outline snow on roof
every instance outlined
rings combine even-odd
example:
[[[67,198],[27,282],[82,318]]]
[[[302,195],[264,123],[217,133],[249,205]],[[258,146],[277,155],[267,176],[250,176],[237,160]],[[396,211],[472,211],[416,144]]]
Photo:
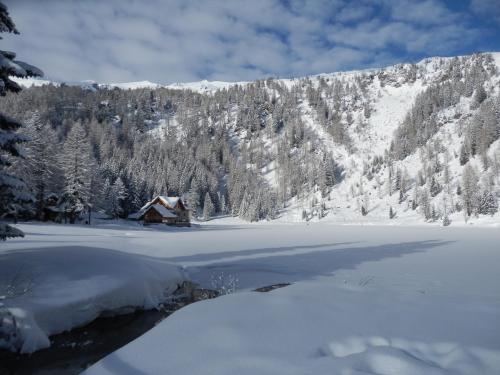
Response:
[[[138,212],[139,213],[144,211],[150,206],[152,201],[149,201],[147,202],[142,206]]]
[[[169,206],[173,208],[176,206],[180,198],[178,197],[177,197],[159,196],[160,199]]]
[[[140,219],[151,206],[159,213],[164,217],[178,217],[173,212],[163,206],[158,204],[152,205],[152,202],[158,198],[164,202],[165,204],[173,209],[177,204],[180,198],[180,197],[158,196],[149,201],[144,205],[141,208],[138,212],[129,215],[128,218],[133,219]],[[164,215],[165,211],[168,211],[169,213]],[[153,207],[157,205],[159,207]],[[173,214],[175,216],[169,216]]]
[[[155,205],[151,205],[150,209],[151,208],[155,209],[163,218],[174,218],[178,216],[175,214],[170,210],[166,208],[162,205],[158,204],[153,204]]]

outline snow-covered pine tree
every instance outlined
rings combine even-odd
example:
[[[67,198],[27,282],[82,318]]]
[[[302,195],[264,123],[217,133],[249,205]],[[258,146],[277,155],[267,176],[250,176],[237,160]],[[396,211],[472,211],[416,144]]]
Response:
[[[77,122],[73,126],[63,146],[60,161],[64,174],[64,191],[59,203],[59,205],[64,214],[64,218],[72,223],[87,209],[90,197],[91,160],[90,145],[86,134],[81,124]]]
[[[487,98],[487,94],[482,84],[480,84],[475,90],[473,100],[471,104],[471,108],[474,109],[478,108],[481,103]]]
[[[13,158],[23,156],[19,144],[28,141],[27,137],[17,134],[16,131],[21,127],[20,123],[13,119],[0,113],[0,219],[6,216],[12,208],[12,205],[24,201],[29,197],[23,192],[25,185],[22,180],[11,173],[10,168]],[[0,96],[5,96],[7,92],[18,92],[22,89],[19,85],[10,79],[11,76],[21,77],[38,76],[44,75],[39,69],[23,62],[14,60],[16,56],[13,52],[0,50]],[[9,14],[6,6],[0,2],[0,33],[5,32],[19,34]],[[24,235],[22,231],[9,225],[4,223],[0,223],[0,240],[4,240],[11,237],[18,237]]]
[[[420,204],[421,214],[424,216],[425,220],[430,220],[432,217],[432,210],[430,196],[429,192],[427,188],[423,188],[420,192],[419,200]]]
[[[466,147],[464,146],[466,145],[462,145],[460,148],[460,158],[459,156],[460,165],[464,165],[469,161],[470,155],[469,155]]]
[[[31,119],[27,121],[24,129],[24,134],[28,136],[30,140],[25,147],[25,159],[15,164],[15,168],[19,171],[18,173],[29,187],[34,197],[34,203],[35,217],[39,220],[44,220],[44,211],[46,204],[46,199],[51,195],[59,191],[61,178],[61,171],[57,162],[57,136],[53,129],[49,126],[42,124],[38,113],[34,113]]]
[[[411,206],[412,210],[416,210],[419,204],[419,193],[417,185],[415,185],[413,193],[412,201],[411,202]]]
[[[442,188],[437,179],[435,176],[432,176],[430,184],[430,191],[431,197],[434,197],[439,194],[442,190]]]
[[[199,203],[200,199],[199,188],[199,184],[196,178],[192,178],[191,185],[190,189],[187,194],[186,198],[186,202],[188,207],[191,211],[191,214],[196,217],[198,214]]]
[[[478,178],[476,168],[468,164],[463,169],[461,189],[461,196],[465,210],[466,218],[471,216],[475,211],[477,207],[478,193]]]
[[[112,186],[109,179],[110,178],[106,178],[102,186],[101,198],[99,201],[99,208],[103,210],[108,215],[112,216],[113,212],[111,203],[112,199]]]
[[[204,199],[203,216],[204,220],[208,220],[213,215],[214,211],[214,206],[211,198],[208,192],[207,192]]]
[[[220,194],[220,199],[219,197],[220,205],[220,211],[222,214],[226,214],[227,212],[227,208],[225,194],[221,193],[223,194]]]
[[[497,198],[493,192],[485,188],[478,197],[478,208],[477,210],[479,214],[489,215],[493,215],[497,212],[499,207]]]
[[[390,206],[389,213],[389,217],[390,219],[394,219],[396,216],[396,211],[391,207],[393,206]]]
[[[124,208],[125,201],[128,195],[125,185],[119,176],[111,187],[111,194],[110,198],[112,207],[112,213],[114,217],[119,217],[124,218],[126,213],[125,206]]]

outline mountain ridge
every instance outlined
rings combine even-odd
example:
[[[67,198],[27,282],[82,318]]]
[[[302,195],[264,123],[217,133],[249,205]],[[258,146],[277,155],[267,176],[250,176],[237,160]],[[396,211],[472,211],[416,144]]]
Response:
[[[255,82],[259,80],[247,81],[220,81],[216,80],[212,81],[205,79],[199,81],[187,82],[176,82],[168,84],[162,84],[146,80],[142,81],[117,82],[111,83],[104,83],[92,80],[76,81],[60,81],[46,80],[38,77],[32,78],[22,78],[12,77],[10,78],[25,88],[50,84],[57,85],[65,84],[85,87],[90,88],[94,87],[103,88],[138,89],[154,89],[158,88],[177,89],[189,89],[201,93],[213,92],[219,89],[225,88],[237,85],[246,85]],[[321,73],[303,76],[299,76],[290,78],[279,78],[271,77],[259,79],[264,80],[269,78],[281,81],[291,81],[309,78],[325,78],[339,76],[344,76],[369,73],[375,73],[381,70],[385,70],[403,65],[419,65],[433,60],[459,58],[471,55],[458,55],[456,56],[434,56],[424,58],[415,63],[407,62],[403,62],[381,67],[348,70],[344,71],[336,71],[328,73]],[[483,52],[480,54],[491,54],[496,61],[498,66],[500,66],[500,52],[493,51],[489,52]]]

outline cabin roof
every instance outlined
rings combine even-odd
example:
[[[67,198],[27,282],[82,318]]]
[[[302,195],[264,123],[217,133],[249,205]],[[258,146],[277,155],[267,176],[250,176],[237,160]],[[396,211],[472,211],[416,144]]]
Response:
[[[177,215],[162,205],[158,204],[154,204],[150,206],[146,211],[149,211],[149,209],[154,209],[164,218],[173,218],[177,217]]]
[[[161,199],[161,200],[169,206],[173,208],[176,206],[180,198],[181,197],[170,197],[161,195],[157,197]]]
[[[143,205],[139,211],[140,212],[141,212],[147,209],[151,204],[154,201],[158,198],[164,203],[168,206],[174,208],[177,204],[180,199],[180,197],[172,197],[160,195],[155,197],[151,200],[147,202],[144,206]]]
[[[163,217],[178,217],[175,213],[161,204],[152,204],[156,199],[160,199],[162,203],[171,208],[173,210],[181,199],[180,197],[171,197],[162,195],[158,195],[141,207],[141,208],[138,212],[130,214],[127,218],[134,219],[141,219],[146,212],[151,208],[153,208]],[[188,209],[183,205],[184,209]]]

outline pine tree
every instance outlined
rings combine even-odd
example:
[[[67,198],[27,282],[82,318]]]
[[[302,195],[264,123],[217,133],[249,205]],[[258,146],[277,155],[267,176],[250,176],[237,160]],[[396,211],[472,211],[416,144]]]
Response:
[[[436,176],[432,176],[430,186],[430,193],[432,197],[434,197],[439,194],[442,190],[442,188],[435,177]]]
[[[416,207],[417,209],[419,202],[418,204],[418,199],[419,193],[418,195],[418,190],[417,186],[415,186],[412,200],[412,210],[416,210]]]
[[[394,219],[396,216],[396,212],[397,211],[393,210],[392,206],[390,206],[389,213],[389,217],[390,219]]]
[[[486,215],[493,215],[497,212],[499,207],[497,198],[494,193],[486,189],[485,188],[478,198],[478,213]]]
[[[60,208],[64,211],[65,219],[69,219],[70,223],[74,223],[77,218],[87,209],[90,198],[91,172],[91,164],[90,145],[84,129],[79,123],[75,123],[68,136],[64,144],[60,159],[60,161],[64,174],[64,191],[59,203]]]
[[[208,192],[205,195],[203,211],[203,216],[204,220],[209,220],[212,215],[213,215],[214,211],[214,206],[211,198]]]
[[[110,178],[106,178],[103,184],[101,198],[99,204],[100,208],[104,210],[104,212],[108,215],[113,216],[113,208],[111,202],[113,201],[112,192],[112,186],[109,179]]]
[[[120,177],[118,177],[113,184],[110,189],[111,193],[110,199],[111,203],[111,211],[114,218],[119,217],[124,218],[126,215],[125,202],[128,195],[125,185]]]
[[[12,159],[23,155],[19,146],[29,139],[15,132],[21,127],[20,123],[13,119],[0,113],[0,220],[12,211],[12,206],[26,201],[31,198],[25,194],[25,184],[20,178],[12,174],[9,168],[12,164]],[[44,75],[39,69],[23,62],[14,60],[16,56],[13,52],[0,50],[0,96],[5,96],[7,92],[12,92],[16,93],[21,91],[21,87],[9,78],[12,76],[20,77],[41,76]],[[5,32],[19,34],[14,23],[10,17],[6,6],[0,2],[0,33]],[[23,232],[16,228],[0,222],[0,240],[4,240],[8,238],[15,237],[24,236]]]
[[[197,216],[200,198],[199,188],[199,184],[196,178],[195,178],[191,181],[191,185],[190,189],[187,194],[186,202],[188,206],[188,207],[191,211],[192,215]]]
[[[420,195],[419,199],[421,212],[426,220],[428,220],[432,219],[433,215],[430,198],[429,193],[429,191],[425,188],[420,192]]]
[[[238,216],[247,220],[251,220],[252,219],[251,214],[251,209],[252,197],[250,193],[249,194],[249,189],[245,189],[245,191],[243,195],[243,198],[240,204],[239,209]]]
[[[227,208],[225,194],[222,193],[220,196],[220,207],[221,211],[219,211],[223,214],[227,214]]]
[[[50,126],[44,126],[41,122],[39,115],[35,113],[30,122],[28,122],[24,132],[30,139],[25,148],[25,158],[22,162],[15,164],[19,174],[30,188],[34,196],[35,207],[35,217],[39,220],[44,219],[44,211],[47,197],[58,193],[60,187],[61,175],[61,171],[57,162],[58,145],[57,136]]]
[[[445,226],[449,226],[451,224],[451,220],[448,215],[448,213],[444,213],[443,216],[442,221],[442,225]]]
[[[487,98],[487,94],[482,84],[477,87],[474,94],[473,99],[471,106],[472,109],[474,109],[478,108],[481,103]]]
[[[478,176],[476,171],[474,167],[468,164],[463,169],[461,189],[461,196],[465,210],[466,216],[470,217],[477,207]]]
[[[443,211],[442,220],[442,225],[445,226],[449,226],[451,223],[451,219],[449,218],[448,211],[448,204],[447,200],[446,195],[443,195],[442,204],[442,213]]]

